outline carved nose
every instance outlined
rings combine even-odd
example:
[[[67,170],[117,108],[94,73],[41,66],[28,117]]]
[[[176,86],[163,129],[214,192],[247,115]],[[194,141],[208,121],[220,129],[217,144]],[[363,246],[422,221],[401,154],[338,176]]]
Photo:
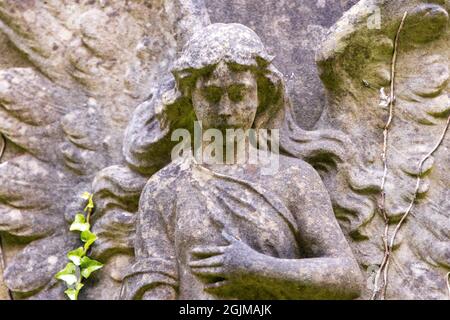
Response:
[[[232,112],[230,100],[227,93],[225,93],[222,98],[220,102],[219,109],[220,107],[219,114],[219,115],[224,116],[231,116],[232,114]]]

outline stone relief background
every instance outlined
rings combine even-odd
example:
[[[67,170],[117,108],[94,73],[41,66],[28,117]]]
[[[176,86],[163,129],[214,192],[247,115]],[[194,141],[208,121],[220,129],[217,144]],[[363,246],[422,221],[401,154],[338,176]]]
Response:
[[[8,47],[3,58],[4,68],[0,71],[1,131],[7,142],[0,175],[2,180],[0,226],[6,264],[3,280],[15,294],[15,298],[47,299],[61,297],[61,287],[56,284],[52,274],[59,269],[64,257],[64,251],[73,246],[74,237],[66,231],[67,219],[71,221],[79,206],[77,194],[83,189],[90,190],[93,177],[102,168],[123,162],[121,141],[131,113],[138,104],[152,96],[152,90],[159,76],[165,73],[176,53],[190,33],[209,22],[204,5],[188,1],[132,1],[125,3],[121,1],[8,1],[0,2],[0,29],[9,41],[1,44]],[[111,297],[107,290],[100,290],[99,298]]]
[[[448,135],[450,103],[448,82],[449,76],[449,1],[360,1],[332,28],[317,57],[322,79],[327,87],[329,105],[318,127],[334,127],[350,136],[359,156],[352,155],[349,161],[353,173],[346,179],[354,193],[342,192],[342,184],[336,184],[332,196],[337,195],[335,210],[352,239],[353,247],[360,259],[360,263],[368,268],[382,264],[384,252],[384,239],[390,242],[397,226],[404,216],[409,213],[396,238],[389,260],[387,298],[421,299],[446,299],[449,293],[445,291],[450,259],[448,194],[450,185],[448,178]],[[394,103],[387,106],[379,101],[381,87],[391,94],[390,81],[394,81]],[[380,29],[369,28],[367,22],[378,7],[381,14],[382,24]],[[393,115],[386,145],[382,139],[391,107]],[[380,197],[382,176],[385,176],[385,202]],[[394,47],[398,55],[394,74],[391,69]],[[384,174],[381,152],[386,149],[387,170]],[[367,200],[352,198],[356,194],[364,196]]]
[[[308,130],[313,128],[321,115],[325,104],[325,92],[315,65],[315,54],[330,27],[341,17],[344,12],[357,2],[357,0],[330,0],[322,1],[300,0],[286,0],[278,1],[264,0],[260,1],[248,0],[230,0],[226,1],[210,0],[205,2],[212,23],[218,22],[229,23],[241,23],[253,29],[263,40],[271,54],[275,56],[274,63],[284,75],[295,107],[295,119],[301,127]]]
[[[274,64],[284,73],[292,98],[296,122],[304,129],[338,129],[346,136],[329,138],[338,141],[339,148],[321,144],[324,137],[311,134],[309,141],[324,152],[312,156],[303,142],[295,139],[305,132],[293,124],[286,131],[286,144],[293,143],[291,154],[309,161],[321,174],[331,196],[335,212],[369,283],[362,298],[370,299],[373,289],[371,284],[384,255],[382,238],[386,226],[378,206],[383,167],[380,155],[383,149],[383,129],[387,120],[388,108],[380,106],[380,88],[390,94],[391,62],[395,36],[405,10],[409,13],[400,39],[397,71],[396,112],[387,149],[390,166],[386,182],[386,212],[389,218],[388,237],[413,199],[416,180],[420,177],[419,199],[398,238],[390,266],[387,298],[414,299],[447,299],[446,275],[450,270],[449,165],[448,134],[420,173],[418,163],[437,143],[446,126],[449,113],[448,78],[449,58],[448,1],[401,1],[363,0],[350,9],[358,1],[258,1],[244,0],[216,1],[100,1],[24,1],[0,0],[0,130],[7,143],[0,165],[0,228],[5,265],[4,284],[0,281],[0,298],[8,298],[5,285],[12,291],[15,299],[62,299],[62,289],[52,277],[64,262],[66,249],[74,247],[74,239],[67,233],[68,223],[81,205],[76,196],[85,190],[95,192],[97,207],[95,229],[101,238],[94,253],[108,264],[83,294],[84,299],[111,299],[119,297],[123,271],[132,257],[134,218],[140,193],[147,179],[157,168],[141,171],[128,161],[126,150],[122,154],[122,141],[133,111],[145,112],[177,53],[194,31],[212,22],[240,22],[254,29],[276,57]],[[377,9],[381,14],[381,29],[367,28]],[[314,64],[316,53],[319,70]]]

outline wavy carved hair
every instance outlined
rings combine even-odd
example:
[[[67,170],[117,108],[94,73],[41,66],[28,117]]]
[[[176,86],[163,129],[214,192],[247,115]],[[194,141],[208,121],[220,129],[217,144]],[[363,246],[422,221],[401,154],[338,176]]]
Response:
[[[236,70],[241,71],[250,71],[256,77],[258,92],[258,109],[252,128],[276,129],[281,127],[285,118],[285,112],[290,112],[287,94],[283,76],[272,64],[273,57],[268,54],[260,38],[251,29],[239,24],[212,24],[198,32],[185,46],[180,56],[174,64],[172,72],[154,94],[150,100],[145,102],[136,109],[125,136],[124,147],[125,159],[132,168],[142,173],[150,174],[170,162],[170,151],[175,143],[169,140],[172,132],[181,128],[192,130],[196,118],[192,102],[192,92],[198,79],[209,75],[221,61],[225,62]]]

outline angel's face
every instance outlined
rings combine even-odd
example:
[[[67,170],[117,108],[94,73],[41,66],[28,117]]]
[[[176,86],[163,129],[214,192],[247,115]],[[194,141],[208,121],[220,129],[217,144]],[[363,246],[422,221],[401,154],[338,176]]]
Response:
[[[205,129],[251,129],[256,115],[258,105],[257,81],[255,75],[250,71],[241,71],[221,61],[209,76],[200,77],[197,81],[192,96],[193,105],[197,118]]]

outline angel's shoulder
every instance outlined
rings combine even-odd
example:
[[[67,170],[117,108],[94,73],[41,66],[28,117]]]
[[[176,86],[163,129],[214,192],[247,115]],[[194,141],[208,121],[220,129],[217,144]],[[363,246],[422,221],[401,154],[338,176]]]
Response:
[[[279,168],[279,173],[287,178],[292,176],[293,177],[301,177],[305,180],[312,181],[316,181],[321,179],[317,171],[312,165],[301,159],[282,155],[280,155]]]
[[[184,175],[179,163],[172,162],[154,174],[150,178],[145,186],[141,195],[141,199],[147,199],[151,198],[155,200],[159,200],[162,198],[167,199],[168,195],[170,197],[175,195],[177,187],[182,184],[181,179],[182,181]]]

